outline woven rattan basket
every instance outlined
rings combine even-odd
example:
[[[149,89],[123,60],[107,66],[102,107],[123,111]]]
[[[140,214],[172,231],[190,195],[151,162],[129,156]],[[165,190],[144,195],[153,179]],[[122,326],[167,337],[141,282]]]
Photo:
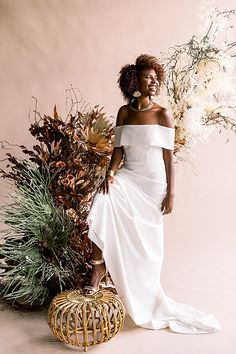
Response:
[[[55,336],[60,340],[68,344],[76,346],[83,346],[86,352],[89,346],[99,344],[107,341],[114,337],[123,326],[125,317],[125,310],[121,301],[117,295],[106,289],[102,289],[91,295],[83,295],[82,290],[67,290],[57,295],[52,301],[48,310],[48,325]]]

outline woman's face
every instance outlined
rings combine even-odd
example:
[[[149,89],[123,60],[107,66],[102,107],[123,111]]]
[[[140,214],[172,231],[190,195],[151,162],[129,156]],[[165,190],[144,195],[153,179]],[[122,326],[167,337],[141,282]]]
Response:
[[[141,73],[138,80],[139,88],[139,90],[143,96],[155,96],[157,92],[158,86],[158,81],[156,73],[154,69],[146,69],[141,72]]]

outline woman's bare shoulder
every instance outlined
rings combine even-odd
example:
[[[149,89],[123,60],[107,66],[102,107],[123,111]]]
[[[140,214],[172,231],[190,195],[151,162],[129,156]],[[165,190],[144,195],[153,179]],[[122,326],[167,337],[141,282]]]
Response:
[[[125,120],[127,117],[129,105],[127,104],[128,105],[124,105],[119,108],[117,115],[116,125],[123,125]]]
[[[168,109],[160,106],[160,109],[158,111],[158,120],[160,125],[167,127],[174,128],[174,121],[172,115]]]

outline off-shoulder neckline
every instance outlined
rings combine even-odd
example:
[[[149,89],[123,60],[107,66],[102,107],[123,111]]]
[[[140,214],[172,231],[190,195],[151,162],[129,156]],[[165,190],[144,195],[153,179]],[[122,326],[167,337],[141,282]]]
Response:
[[[115,128],[119,127],[123,127],[128,126],[126,127],[135,126],[156,126],[168,129],[173,129],[171,130],[175,129],[175,128],[163,126],[159,124],[125,124],[123,125],[119,125],[115,126]]]

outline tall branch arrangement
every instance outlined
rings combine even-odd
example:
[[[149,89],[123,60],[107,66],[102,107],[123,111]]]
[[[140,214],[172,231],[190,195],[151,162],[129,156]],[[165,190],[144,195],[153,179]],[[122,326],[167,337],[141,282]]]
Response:
[[[188,43],[171,47],[166,54],[162,52],[162,59],[166,72],[166,77],[164,85],[160,93],[160,98],[163,103],[172,113],[174,118],[176,130],[175,153],[180,160],[186,152],[194,156],[194,146],[199,143],[208,142],[211,134],[217,128],[231,129],[236,134],[236,122],[235,118],[236,114],[236,88],[233,82],[233,71],[236,66],[236,42],[229,39],[233,28],[231,20],[236,13],[235,9],[221,11],[214,7],[210,1],[203,1],[200,7],[198,15],[200,19],[199,25],[198,34],[193,36]]]

